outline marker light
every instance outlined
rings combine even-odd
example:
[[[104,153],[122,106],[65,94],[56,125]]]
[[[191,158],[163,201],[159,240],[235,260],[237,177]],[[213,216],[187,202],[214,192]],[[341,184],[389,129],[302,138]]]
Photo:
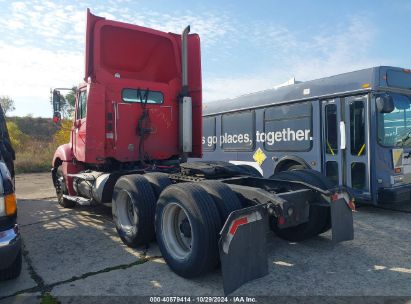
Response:
[[[9,194],[4,197],[5,207],[5,212],[7,216],[13,215],[15,214],[17,210],[16,201],[16,197],[15,193],[11,193],[13,194]]]
[[[15,214],[17,209],[16,204],[16,197],[14,193],[13,194],[9,194],[3,197],[0,197],[0,216],[8,216],[13,215]]]

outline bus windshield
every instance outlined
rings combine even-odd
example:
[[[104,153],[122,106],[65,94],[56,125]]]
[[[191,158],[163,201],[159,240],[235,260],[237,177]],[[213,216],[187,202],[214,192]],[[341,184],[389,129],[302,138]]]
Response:
[[[390,94],[393,98],[395,109],[389,113],[378,113],[378,140],[381,145],[391,147],[411,147],[411,101],[410,96],[392,93]]]

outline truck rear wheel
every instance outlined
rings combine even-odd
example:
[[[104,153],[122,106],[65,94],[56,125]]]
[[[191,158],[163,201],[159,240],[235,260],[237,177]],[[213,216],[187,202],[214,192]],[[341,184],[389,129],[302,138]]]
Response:
[[[227,185],[223,183],[218,181],[208,180],[209,181],[200,182],[199,185],[203,187],[206,191],[212,198],[219,212],[222,223],[224,223],[228,217],[230,213],[234,211],[242,208],[241,203],[237,196]]]
[[[297,226],[283,229],[278,228],[275,217],[270,219],[270,225],[275,234],[281,238],[291,241],[296,241],[296,242],[311,238],[320,234],[330,229],[330,211],[328,207],[314,206],[310,206],[309,215],[309,222],[301,224]],[[306,169],[304,170],[283,171],[272,176],[269,178],[276,178],[285,180],[305,182],[324,190],[332,187],[331,181],[329,181],[319,173],[313,170]]]
[[[134,247],[148,243],[154,239],[154,224],[155,206],[156,202],[155,197],[149,182],[143,176],[135,174],[123,176],[119,178],[114,187],[112,202],[112,212],[117,231],[120,237],[125,244],[130,247]]]
[[[157,241],[163,257],[171,269],[177,274],[186,278],[190,278],[199,276],[213,269],[218,263],[218,235],[222,225],[218,211],[212,198],[202,187],[197,184],[189,183],[168,186],[161,194],[157,203],[156,217],[155,221]]]
[[[143,175],[150,184],[154,193],[156,201],[157,201],[161,193],[164,189],[172,184],[171,180],[169,179],[168,174],[159,172],[150,172]]]
[[[59,205],[65,208],[74,208],[76,203],[63,197],[63,195],[68,195],[68,192],[66,183],[61,164],[57,169],[55,174],[56,174],[54,181],[54,184],[58,201]]]

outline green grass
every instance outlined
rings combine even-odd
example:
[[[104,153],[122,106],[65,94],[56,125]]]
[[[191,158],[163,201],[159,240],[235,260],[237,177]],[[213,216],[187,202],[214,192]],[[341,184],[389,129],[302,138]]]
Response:
[[[44,293],[41,297],[41,302],[39,303],[44,304],[56,304],[60,303],[57,299],[48,293]]]
[[[54,153],[57,147],[54,143],[51,143],[39,141],[32,141],[24,145],[23,151],[17,151],[16,153],[15,168],[16,174],[23,173],[46,172],[50,171],[52,165],[51,165]]]

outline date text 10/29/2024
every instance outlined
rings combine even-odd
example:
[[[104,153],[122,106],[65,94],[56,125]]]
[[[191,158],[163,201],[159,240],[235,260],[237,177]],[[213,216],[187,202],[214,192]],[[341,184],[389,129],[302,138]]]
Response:
[[[186,296],[155,296],[150,298],[150,303],[256,303],[258,302],[255,297],[251,297],[237,296],[229,297],[221,296],[217,297],[209,296],[198,296],[194,297]]]

